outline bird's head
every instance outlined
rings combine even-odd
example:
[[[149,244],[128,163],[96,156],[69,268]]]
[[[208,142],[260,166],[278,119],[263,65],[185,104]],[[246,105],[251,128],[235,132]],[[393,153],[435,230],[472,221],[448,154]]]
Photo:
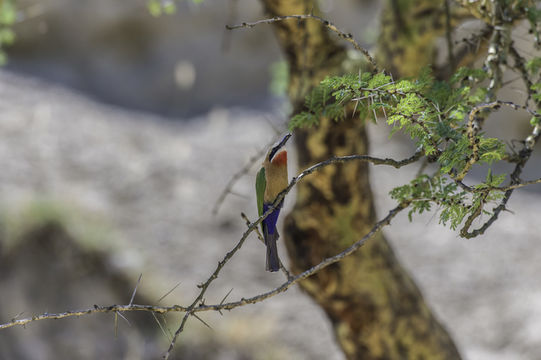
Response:
[[[286,143],[292,135],[289,133],[284,136],[282,140],[270,149],[265,160],[270,163],[274,165],[287,165],[287,151],[280,151],[281,148],[285,146]]]

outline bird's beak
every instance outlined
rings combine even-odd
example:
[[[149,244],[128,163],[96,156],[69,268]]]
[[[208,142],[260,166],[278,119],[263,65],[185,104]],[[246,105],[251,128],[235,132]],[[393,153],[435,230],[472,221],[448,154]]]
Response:
[[[292,135],[291,133],[287,133],[277,146],[276,146],[278,149],[284,146],[289,139]]]
[[[268,160],[271,161],[274,156],[286,143],[292,135],[291,133],[287,133],[284,137],[278,144],[273,147],[269,154],[269,156]]]

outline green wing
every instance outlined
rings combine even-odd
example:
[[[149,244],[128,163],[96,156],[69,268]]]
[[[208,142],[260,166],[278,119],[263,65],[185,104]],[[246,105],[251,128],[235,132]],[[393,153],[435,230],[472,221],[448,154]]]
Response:
[[[263,213],[263,201],[266,184],[265,169],[263,166],[258,173],[256,177],[256,194],[257,198],[258,216],[261,216]]]

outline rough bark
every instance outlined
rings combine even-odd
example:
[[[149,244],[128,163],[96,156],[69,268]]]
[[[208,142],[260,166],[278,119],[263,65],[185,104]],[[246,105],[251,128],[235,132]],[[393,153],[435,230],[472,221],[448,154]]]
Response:
[[[348,359],[456,359],[461,358],[451,339],[426,305],[420,292],[406,271],[402,268],[385,238],[380,234],[353,255],[302,282],[301,286],[326,312],[333,325],[336,338]],[[289,253],[293,272],[298,273],[339,252],[367,233],[376,220],[373,197],[370,187],[367,164],[359,162],[327,167],[316,175],[299,184],[295,208],[286,218],[283,237]],[[290,67],[289,95],[296,111],[302,110],[302,100],[305,94],[326,75],[340,73],[346,54],[343,44],[329,34],[318,21],[290,21],[276,22],[275,31]],[[335,155],[368,154],[368,141],[364,124],[348,116],[348,120],[337,123],[323,118],[318,126],[309,130],[294,132],[300,169]],[[303,0],[262,0],[269,16],[318,12],[315,2]]]

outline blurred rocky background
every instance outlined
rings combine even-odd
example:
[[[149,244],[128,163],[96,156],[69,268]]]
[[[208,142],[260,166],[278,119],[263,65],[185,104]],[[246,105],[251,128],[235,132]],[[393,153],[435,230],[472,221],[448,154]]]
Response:
[[[154,17],[149,14],[146,1],[64,0],[21,1],[16,43],[8,51],[9,63],[0,74],[0,323],[34,314],[128,303],[141,273],[135,303],[153,304],[180,283],[160,304],[189,304],[198,291],[196,285],[205,280],[225,253],[234,245],[245,228],[240,212],[256,218],[253,184],[256,165],[237,182],[216,216],[211,211],[229,179],[284,128],[283,101],[269,93],[271,65],[281,58],[269,26],[226,33],[223,25],[262,18],[259,3],[249,0],[178,2],[175,15]],[[409,224],[405,213],[385,231],[435,311],[453,335],[465,359],[538,359],[541,351],[541,250],[538,215],[540,196],[534,187],[519,191],[509,204],[514,213],[505,213],[484,237],[466,241],[439,225],[433,212]],[[296,288],[268,301],[221,314],[207,313],[200,315],[212,329],[191,318],[177,346],[174,359],[343,359],[323,312]],[[41,322],[0,331],[0,359],[158,359],[179,323],[179,315],[155,318],[149,313],[124,313],[116,325],[112,313]],[[228,300],[251,296],[279,285],[284,278],[264,271],[264,246],[251,237],[209,290],[205,303],[219,302],[233,288]],[[376,39],[378,1],[322,1],[329,18],[367,45]],[[398,171],[376,167],[372,174],[381,216],[393,205],[386,194],[392,187],[410,179],[417,168]],[[412,151],[410,144],[389,140],[384,123],[371,126],[373,154],[401,158]],[[532,162],[528,175],[541,177],[539,162]],[[280,249],[283,261],[288,262],[284,249]]]

